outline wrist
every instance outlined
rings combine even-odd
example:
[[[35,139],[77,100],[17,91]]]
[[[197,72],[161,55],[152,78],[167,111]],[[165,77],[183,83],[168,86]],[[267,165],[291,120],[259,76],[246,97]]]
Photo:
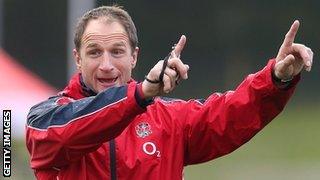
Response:
[[[136,88],[135,97],[137,101],[137,102],[140,106],[144,108],[150,104],[152,104],[154,99],[153,98],[149,98],[145,96],[142,90],[142,83],[138,83],[140,84],[137,84]]]
[[[144,80],[142,83],[141,88],[142,96],[147,99],[149,98],[153,98],[154,97],[153,93],[148,89],[151,89],[147,87],[149,86],[148,83],[150,83],[146,81],[148,80]]]
[[[275,72],[275,70],[273,70],[272,73],[273,76],[271,77],[273,77],[275,81],[283,82],[283,83],[291,81],[294,79],[294,76],[282,77]]]
[[[272,73],[272,80],[275,85],[280,88],[285,88],[289,86],[294,78],[292,75],[292,77],[284,78],[280,78],[279,75],[278,76],[273,68]]]

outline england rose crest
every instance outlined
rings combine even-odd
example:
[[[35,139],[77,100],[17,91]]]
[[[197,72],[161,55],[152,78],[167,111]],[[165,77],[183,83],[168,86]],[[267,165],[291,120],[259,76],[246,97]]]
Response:
[[[151,128],[151,126],[146,122],[142,122],[140,123],[135,127],[136,133],[138,137],[144,138],[148,136],[152,133]]]

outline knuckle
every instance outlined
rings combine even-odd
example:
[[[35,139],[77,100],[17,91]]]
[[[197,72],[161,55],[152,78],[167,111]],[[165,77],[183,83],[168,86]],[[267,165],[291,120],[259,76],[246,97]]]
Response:
[[[158,71],[156,67],[154,68],[153,68],[150,70],[150,74],[156,74]]]
[[[181,68],[180,70],[180,74],[184,74],[187,73],[187,69],[185,68]]]
[[[290,34],[288,33],[290,32],[287,32],[284,37],[287,38],[288,38]]]
[[[289,31],[286,35],[285,33],[285,40],[290,41],[291,41],[292,37],[292,35]]]
[[[299,48],[298,49],[303,47],[303,45],[302,44],[294,43],[291,45],[295,48]]]
[[[171,70],[171,74],[173,77],[177,76],[178,73],[174,70]]]
[[[171,58],[169,62],[170,62],[170,65],[177,65],[179,63],[179,59],[174,57],[175,58]]]

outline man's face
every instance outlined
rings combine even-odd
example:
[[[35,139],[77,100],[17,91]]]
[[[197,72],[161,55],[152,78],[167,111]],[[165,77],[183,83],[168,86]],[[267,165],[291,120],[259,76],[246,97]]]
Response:
[[[127,34],[122,25],[115,21],[109,22],[102,18],[94,20],[90,20],[81,39],[80,53],[74,50],[74,55],[76,59],[77,68],[80,70],[85,84],[93,90],[98,93],[110,87],[124,85],[130,80],[132,70],[135,66],[137,61],[138,47],[132,53],[132,51]]]

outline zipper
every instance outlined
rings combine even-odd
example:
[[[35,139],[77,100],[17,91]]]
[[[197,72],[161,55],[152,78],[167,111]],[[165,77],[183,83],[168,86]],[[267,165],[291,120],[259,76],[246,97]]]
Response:
[[[111,176],[111,180],[117,180],[116,171],[116,154],[115,141],[113,138],[112,141],[111,139],[109,143],[110,149],[110,166]]]

